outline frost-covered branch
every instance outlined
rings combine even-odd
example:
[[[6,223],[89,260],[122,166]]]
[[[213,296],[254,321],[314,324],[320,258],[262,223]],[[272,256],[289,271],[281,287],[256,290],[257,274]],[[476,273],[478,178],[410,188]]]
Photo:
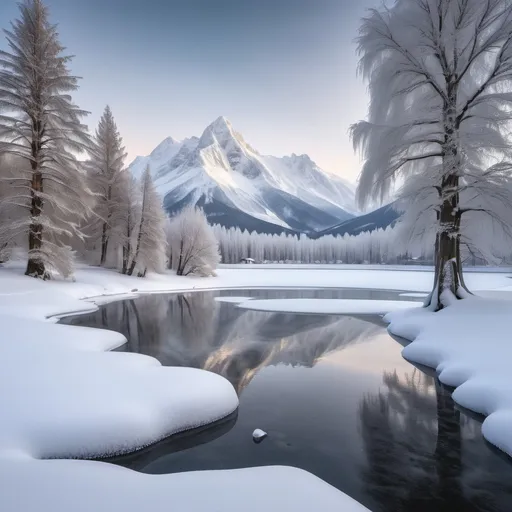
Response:
[[[188,207],[169,221],[167,228],[168,254],[168,267],[175,270],[178,275],[195,275],[206,276],[213,275],[219,260],[219,252],[218,243],[212,229],[209,225],[203,211],[194,207]]]
[[[474,246],[490,242],[494,252],[503,252],[510,241],[512,217],[511,186],[511,167],[507,162],[510,145],[509,135],[512,116],[512,0],[397,0],[390,8],[373,9],[363,21],[358,42],[363,76],[368,80],[371,100],[367,120],[352,126],[352,136],[356,147],[360,148],[365,159],[358,187],[359,203],[390,197],[397,183],[402,184],[398,197],[404,211],[401,223],[404,236],[409,239],[431,232],[436,236],[436,290],[446,281],[444,272],[449,270],[454,295],[464,286],[460,265],[460,244],[462,239]],[[489,226],[494,235],[492,242],[482,238],[482,225]],[[417,123],[418,118],[432,124]]]

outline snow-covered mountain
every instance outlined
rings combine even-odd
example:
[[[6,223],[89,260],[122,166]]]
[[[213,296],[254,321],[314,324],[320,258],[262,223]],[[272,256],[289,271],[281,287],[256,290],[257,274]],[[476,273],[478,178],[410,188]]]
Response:
[[[203,207],[210,221],[230,227],[237,226],[243,229],[274,233],[293,231],[311,232],[321,230],[352,218],[355,212],[354,187],[338,176],[320,169],[307,155],[292,155],[281,158],[262,155],[249,145],[225,117],[220,117],[205,129],[200,138],[192,137],[179,142],[168,136],[149,156],[137,157],[130,166],[131,172],[138,177],[149,163],[158,191],[163,197],[165,209],[171,213],[189,204],[197,204]]]
[[[400,216],[400,212],[395,209],[395,204],[391,203],[373,211],[348,220],[319,232],[314,233],[316,238],[327,235],[338,236],[342,236],[346,234],[353,235],[357,235],[365,231],[370,232],[379,229],[383,229],[396,223]]]

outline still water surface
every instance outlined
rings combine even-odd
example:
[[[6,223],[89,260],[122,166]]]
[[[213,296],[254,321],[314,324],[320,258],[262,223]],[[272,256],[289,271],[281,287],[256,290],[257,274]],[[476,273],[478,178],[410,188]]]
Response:
[[[167,440],[138,453],[111,461],[146,473],[157,474],[194,470],[234,468],[264,465],[291,465],[310,471],[377,512],[424,511],[512,511],[512,465],[508,459],[485,442],[481,435],[480,419],[458,409],[450,397],[450,393],[435,378],[402,359],[400,344],[388,335],[379,317],[281,314],[236,309],[236,304],[218,301],[220,297],[288,298],[297,297],[376,299],[399,299],[398,293],[366,290],[239,290],[165,295],[150,295],[106,305],[95,313],[64,319],[66,323],[112,329],[122,332],[130,341],[121,349],[155,356],[164,365],[198,367],[221,374],[232,382],[240,397],[240,406],[237,413],[212,427]],[[256,427],[270,434],[261,444],[255,444],[250,436]]]

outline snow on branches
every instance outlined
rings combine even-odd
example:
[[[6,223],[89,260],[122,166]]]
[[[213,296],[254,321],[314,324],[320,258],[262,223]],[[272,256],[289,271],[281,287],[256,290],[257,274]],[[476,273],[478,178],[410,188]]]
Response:
[[[487,258],[503,254],[511,234],[512,212],[511,176],[512,164],[509,158],[509,124],[512,117],[512,2],[507,0],[398,0],[389,8],[372,9],[362,23],[359,37],[360,71],[369,84],[370,100],[368,119],[352,126],[351,131],[355,147],[361,149],[365,159],[358,189],[359,203],[386,198],[397,183],[401,185],[400,196],[404,212],[403,221],[411,237],[429,232],[434,234],[436,253],[436,279],[431,305],[440,309],[441,284],[450,277],[452,295],[465,297],[460,254],[462,243],[471,251],[483,252]],[[447,261],[454,261],[450,275],[444,276]]]
[[[194,206],[189,206],[169,221],[167,228],[168,252],[168,267],[175,270],[178,275],[192,275],[207,276],[214,275],[214,271],[220,259],[217,239],[202,210]]]
[[[135,213],[129,211],[125,221],[131,225],[126,225],[127,244],[126,249],[126,269],[123,264],[124,273],[132,276],[136,270],[139,276],[145,276],[147,271],[162,272],[165,266],[166,248],[165,226],[166,216],[161,203],[161,198],[157,193],[152,180],[149,164],[141,179],[140,200],[136,206]]]
[[[3,224],[0,236],[4,241],[24,235],[27,239],[28,253],[27,275],[47,279],[53,270],[67,276],[72,271],[73,254],[68,244],[73,239],[84,238],[78,221],[90,211],[92,195],[88,188],[85,170],[75,155],[88,148],[90,143],[86,127],[80,120],[87,114],[72,103],[70,93],[78,88],[78,79],[70,75],[68,67],[71,58],[63,54],[64,49],[60,44],[56,27],[49,22],[47,9],[40,0],[25,0],[20,6],[20,18],[11,24],[11,30],[5,30],[9,51],[0,51],[0,153],[16,156],[16,175],[10,179],[15,194],[11,194],[10,201],[14,201],[24,212],[15,219]]]
[[[126,171],[124,164],[126,153],[110,107],[107,106],[99,122],[90,152],[91,157],[87,164],[91,188],[94,192],[96,200],[93,219],[89,227],[91,240],[94,244],[98,243],[100,247],[100,256],[99,261],[101,265],[105,265],[110,238],[114,235],[119,239],[121,235],[123,216],[123,201],[130,200],[122,195]]]

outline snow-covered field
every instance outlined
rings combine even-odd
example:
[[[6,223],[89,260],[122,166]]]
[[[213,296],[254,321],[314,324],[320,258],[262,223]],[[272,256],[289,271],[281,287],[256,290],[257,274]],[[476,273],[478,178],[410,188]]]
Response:
[[[418,293],[430,291],[432,272],[379,269],[374,271],[360,266],[342,269],[281,267],[264,269],[247,266],[219,269],[217,278],[184,278],[169,274],[142,279],[123,276],[107,270],[83,267],[77,271],[74,282],[59,281],[43,282],[22,276],[22,267],[15,265],[0,269],[0,408],[3,412],[0,433],[0,511],[25,511],[112,510],[112,502],[122,511],[163,510],[176,503],[184,510],[238,510],[241,498],[246,510],[365,510],[359,504],[308,473],[291,468],[270,467],[231,471],[149,476],[99,462],[68,460],[38,460],[53,457],[87,457],[133,450],[180,430],[213,421],[233,412],[238,402],[232,386],[221,377],[201,370],[165,368],[152,358],[134,354],[104,352],[123,343],[124,338],[118,333],[55,324],[55,316],[95,309],[97,304],[138,293],[225,288],[290,287],[368,288],[407,291]],[[512,455],[512,378],[508,367],[512,350],[507,336],[512,302],[495,299],[468,299],[434,315],[419,308],[389,313],[391,331],[416,340],[403,351],[407,358],[439,369],[441,381],[458,387],[453,396],[460,404],[488,415],[482,430],[488,440]],[[336,313],[384,313],[408,303],[391,301],[325,301],[316,302],[242,301],[243,306],[263,309]],[[488,296],[512,298],[512,282],[505,272],[469,272],[466,280],[470,288]]]

